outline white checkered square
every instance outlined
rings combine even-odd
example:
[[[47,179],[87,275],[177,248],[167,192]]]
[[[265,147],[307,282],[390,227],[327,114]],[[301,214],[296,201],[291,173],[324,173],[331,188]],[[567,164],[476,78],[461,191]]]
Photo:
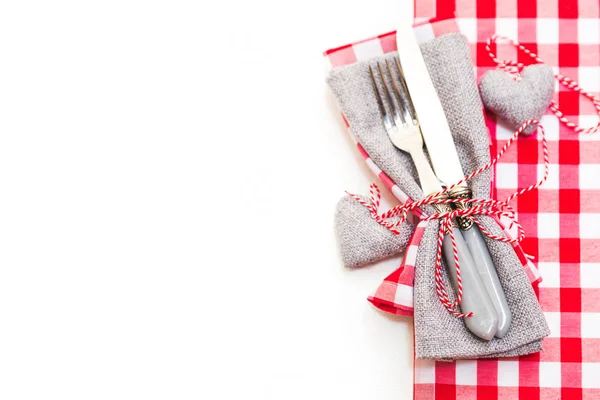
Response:
[[[498,363],[498,386],[511,387],[519,387],[519,361],[504,361],[500,360]]]
[[[559,41],[559,20],[555,18],[540,18],[536,20],[536,32],[538,44],[557,44]]]
[[[579,215],[580,221],[579,227],[580,233],[580,238],[585,239],[600,239],[600,213],[582,213]],[[600,177],[597,178],[600,179]]]
[[[426,24],[424,25],[418,26],[414,28],[414,32],[418,42],[421,43],[431,40],[435,38],[435,34],[431,25],[430,24]]]
[[[368,41],[361,43],[353,45],[353,49],[357,59],[359,61],[367,60],[371,58],[383,55],[384,53],[379,40],[368,40]]]
[[[518,38],[518,20],[515,18],[496,18],[496,34],[497,34],[511,38]]]
[[[556,239],[560,237],[560,213],[538,213],[538,238],[549,238]]]
[[[519,234],[518,228],[517,225],[512,223],[512,221],[508,217],[502,216],[500,219],[506,230],[508,230],[509,235],[513,238],[517,238]]]
[[[415,383],[421,383],[428,384],[435,383],[435,362],[432,360],[425,360],[419,359],[415,360],[414,369],[414,379]]]
[[[598,71],[598,67],[579,67],[578,72],[578,81],[579,85],[587,91],[594,92],[600,92],[600,72]]]
[[[395,184],[392,188],[392,192],[395,197],[403,203],[404,203],[410,198],[396,185]]]
[[[586,312],[581,312],[581,338],[600,338],[600,313]]]
[[[540,387],[557,388],[561,387],[561,362],[540,362],[539,367],[539,379]]]
[[[477,41],[477,28],[476,19],[472,18],[457,18],[456,21],[458,25],[460,32],[465,35],[470,43],[473,43]]]
[[[582,388],[589,388],[600,389],[600,363],[583,362],[582,365]]]
[[[549,337],[560,337],[561,333],[560,312],[544,312],[544,315],[548,324],[550,331]],[[545,275],[544,278],[545,281]]]
[[[599,117],[596,115],[579,115],[579,126],[585,128],[592,127],[597,125],[599,121]],[[579,136],[579,141],[583,142],[586,141],[600,141],[600,134],[585,134]]]
[[[410,286],[402,284],[397,284],[394,300],[395,304],[400,304],[406,306],[413,307],[413,296],[414,292],[413,290],[413,286]]]
[[[548,177],[547,179],[540,188],[540,190],[559,189],[559,164],[549,164],[548,169]],[[543,163],[539,163],[537,167],[537,179],[540,180],[544,177],[545,167]]]
[[[579,44],[600,44],[600,22],[598,19],[588,18],[579,18],[577,22],[578,24],[578,36]]]
[[[458,360],[456,363],[456,385],[477,385],[477,360]]]
[[[543,126],[547,140],[558,140],[560,136],[559,137],[560,130],[559,126],[560,122],[556,116],[553,114],[551,115],[544,115],[540,120],[540,124]],[[541,140],[541,134],[537,138]],[[555,90],[558,91],[558,89]],[[557,82],[558,85],[558,81]]]
[[[600,164],[579,164],[579,189],[600,189]],[[583,135],[586,136],[600,136],[600,135]]]
[[[580,288],[600,288],[600,263],[580,263]]]
[[[499,140],[507,140],[511,138],[514,135],[515,131],[504,125],[500,123],[496,126],[496,138]],[[512,149],[511,149],[510,151],[516,151]]]
[[[416,259],[417,254],[419,247],[420,246],[414,245],[410,245],[407,249],[406,251],[405,258],[408,262],[414,263]]]
[[[497,188],[504,189],[514,189],[518,188],[518,164],[512,163],[502,163],[496,165],[496,184]]]
[[[540,273],[544,280],[538,285],[541,287],[557,288],[560,287],[560,267],[559,263],[539,262],[538,267]]]
[[[365,161],[367,165],[375,175],[379,175],[382,172],[380,168],[375,164],[371,158],[369,158],[365,160]]]

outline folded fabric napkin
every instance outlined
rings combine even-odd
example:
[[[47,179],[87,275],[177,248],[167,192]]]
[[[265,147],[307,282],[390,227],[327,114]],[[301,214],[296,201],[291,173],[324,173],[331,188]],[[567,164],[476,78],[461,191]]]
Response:
[[[513,317],[510,329],[505,338],[483,341],[467,331],[463,320],[450,314],[440,301],[435,288],[434,270],[439,222],[434,220],[427,223],[420,239],[414,267],[414,304],[415,354],[417,358],[450,360],[454,359],[515,356],[540,351],[542,338],[550,333],[527,274],[512,245],[486,238],[486,242],[495,265]],[[461,34],[449,34],[422,44],[421,48],[428,70],[443,106],[465,175],[473,172],[490,161],[488,133],[485,124],[467,42]],[[327,80],[342,112],[348,122],[352,133],[376,165],[412,200],[419,200],[425,197],[419,185],[416,170],[409,155],[394,147],[384,129],[367,68],[379,61],[395,57],[393,53],[388,55],[331,70]],[[377,223],[368,212],[358,213],[357,205],[343,199],[338,206],[336,223],[343,250],[349,252],[342,257],[348,266],[359,266],[401,249],[407,242],[407,233],[413,230],[406,221],[399,229],[400,233],[398,238]],[[473,178],[469,183],[474,198],[490,198],[490,172],[485,172]],[[479,220],[491,234],[502,236],[504,231],[493,218],[481,216]],[[444,266],[443,281],[452,299],[454,294]],[[345,222],[351,213],[355,222],[351,236]],[[432,206],[424,205],[421,210],[426,214],[434,214]],[[377,246],[369,242],[377,238],[382,241]],[[343,246],[349,240],[357,241],[351,246]],[[361,247],[360,241],[368,241],[367,245]]]

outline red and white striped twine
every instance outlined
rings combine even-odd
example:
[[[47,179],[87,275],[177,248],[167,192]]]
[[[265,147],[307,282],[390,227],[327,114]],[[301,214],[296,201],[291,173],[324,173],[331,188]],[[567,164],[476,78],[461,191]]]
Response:
[[[435,282],[438,298],[449,312],[458,317],[469,317],[473,313],[465,314],[455,311],[462,299],[462,282],[457,248],[452,227],[453,218],[480,215],[495,216],[499,218],[504,216],[517,226],[519,234],[517,238],[511,238],[492,234],[476,219],[472,219],[479,227],[482,233],[492,239],[508,243],[519,243],[525,238],[525,231],[516,219],[515,212],[509,203],[517,197],[538,188],[547,180],[549,169],[549,153],[544,128],[535,120],[527,120],[505,144],[493,160],[456,183],[439,192],[431,194],[421,200],[398,205],[383,213],[378,215],[378,209],[380,202],[380,192],[376,184],[370,184],[370,201],[366,202],[354,194],[346,193],[368,209],[375,220],[395,234],[400,234],[396,228],[406,221],[408,212],[424,205],[460,203],[467,203],[471,207],[455,209],[449,212],[443,212],[421,217],[422,221],[440,220],[435,270]],[[536,125],[541,135],[543,149],[544,175],[538,182],[515,192],[503,201],[488,199],[461,199],[439,198],[444,194],[494,166],[512,144],[529,125]],[[457,279],[457,294],[455,302],[451,302],[442,279],[442,245],[445,232],[449,233],[452,243]],[[388,219],[399,217],[396,222],[388,222]]]
[[[486,45],[486,50],[493,61],[498,64],[499,68],[511,74],[515,77],[520,77],[520,71],[524,68],[524,64],[511,60],[499,60],[491,50],[492,43],[497,44],[498,40],[502,40],[507,41],[518,49],[522,51],[538,63],[544,63],[543,59],[516,41],[501,35],[494,35],[487,40]],[[600,118],[600,98],[589,92],[582,89],[577,82],[572,79],[561,74],[555,74],[555,77],[561,85],[582,95],[592,101],[598,116]],[[550,108],[561,122],[578,133],[593,133],[600,130],[600,119],[596,125],[591,127],[583,128],[572,122],[566,117],[559,108],[557,102],[553,100],[550,104]]]

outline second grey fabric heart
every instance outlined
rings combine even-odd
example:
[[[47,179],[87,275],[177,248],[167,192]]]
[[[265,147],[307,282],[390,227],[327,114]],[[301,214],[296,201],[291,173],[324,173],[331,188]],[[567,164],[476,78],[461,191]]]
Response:
[[[413,227],[409,222],[405,222],[397,228],[400,234],[396,235],[376,221],[365,207],[349,196],[345,196],[338,202],[335,218],[335,228],[340,244],[342,259],[345,266],[351,268],[360,267],[399,253],[405,249],[413,233]],[[367,197],[360,196],[364,201],[368,201]],[[388,222],[396,222],[392,220]]]
[[[513,129],[518,129],[526,121],[531,119],[538,120],[543,116],[551,101],[554,93],[554,76],[552,68],[544,64],[526,66],[522,71],[520,80],[514,80],[512,74],[499,70],[488,71],[482,76],[479,86],[480,95],[485,108],[496,115]],[[530,134],[537,130],[535,126],[529,126],[523,133]]]

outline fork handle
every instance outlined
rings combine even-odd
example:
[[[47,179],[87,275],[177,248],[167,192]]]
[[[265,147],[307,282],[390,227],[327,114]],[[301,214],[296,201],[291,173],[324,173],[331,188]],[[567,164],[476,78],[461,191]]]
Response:
[[[463,313],[473,312],[473,316],[464,318],[466,326],[472,333],[481,338],[489,341],[495,336],[498,326],[498,317],[491,299],[482,281],[467,245],[460,231],[457,227],[452,227],[453,232],[457,248],[460,267],[463,291],[460,307]],[[457,288],[457,277],[452,242],[449,234],[447,232],[443,240],[443,244],[442,248],[449,272],[455,288]]]
[[[411,156],[417,170],[421,188],[425,194],[438,192],[442,190],[441,184],[434,173],[428,161],[425,156],[421,141],[420,145],[415,145],[409,149]]]

